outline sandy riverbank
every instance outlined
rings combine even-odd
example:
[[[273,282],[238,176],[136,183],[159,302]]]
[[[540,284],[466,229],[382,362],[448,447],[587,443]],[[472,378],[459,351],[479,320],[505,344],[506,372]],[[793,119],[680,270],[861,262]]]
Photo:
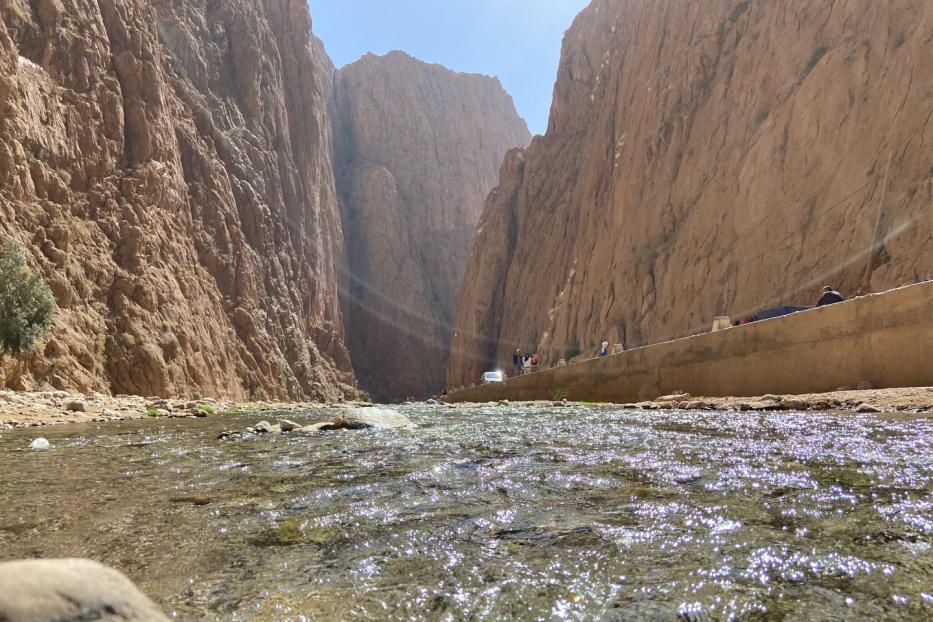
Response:
[[[196,400],[151,398],[136,396],[108,396],[100,394],[83,395],[61,391],[27,392],[16,392],[5,390],[0,392],[0,430],[59,424],[115,421],[146,418],[154,416],[178,418],[201,417],[228,412],[250,412],[321,409],[329,405],[313,402],[260,402],[238,403],[206,398]]]

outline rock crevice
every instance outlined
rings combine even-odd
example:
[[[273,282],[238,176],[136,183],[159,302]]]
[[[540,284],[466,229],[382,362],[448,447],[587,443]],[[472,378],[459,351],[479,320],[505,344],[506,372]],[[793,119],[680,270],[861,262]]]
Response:
[[[530,137],[510,98],[495,78],[455,73],[440,66],[422,63],[398,51],[382,57],[368,55],[336,73],[333,105],[337,125],[335,162],[346,240],[348,274],[344,293],[349,345],[360,385],[379,399],[422,397],[439,393],[444,385],[453,309],[473,241],[483,197],[495,184],[495,176],[505,150],[526,144]]]

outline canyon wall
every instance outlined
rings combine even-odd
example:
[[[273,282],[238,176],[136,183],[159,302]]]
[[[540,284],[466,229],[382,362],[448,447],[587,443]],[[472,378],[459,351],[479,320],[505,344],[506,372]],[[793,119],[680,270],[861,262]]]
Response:
[[[305,0],[4,0],[0,16],[0,232],[19,239],[50,284],[58,305],[54,328],[39,350],[21,362],[5,361],[3,383],[14,388],[42,387],[150,395],[340,399],[356,393],[338,298],[338,268],[343,256],[343,242],[331,160],[332,148],[327,108],[332,68],[312,34]]]
[[[336,149],[335,166],[346,240],[348,270],[344,292],[349,347],[359,384],[378,398],[423,397],[440,392],[444,386],[453,309],[471,249],[484,197],[494,185],[503,154],[510,148],[527,145],[531,135],[496,78],[455,73],[440,66],[423,63],[398,51],[382,57],[369,55],[337,72],[334,89],[334,108]]]
[[[717,315],[739,316],[782,304],[813,304],[825,282],[851,295],[912,283],[933,271],[933,44],[933,4],[924,0],[775,2],[768,0],[594,0],[566,33],[547,134],[506,157],[497,188],[487,199],[456,312],[448,379],[452,386],[472,385],[488,367],[507,364],[514,348],[539,349],[546,364],[591,355],[603,340],[632,347],[708,330]]]

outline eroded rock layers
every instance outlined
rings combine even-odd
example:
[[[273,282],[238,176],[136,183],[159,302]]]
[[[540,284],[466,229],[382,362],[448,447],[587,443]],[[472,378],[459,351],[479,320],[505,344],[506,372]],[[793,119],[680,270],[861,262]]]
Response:
[[[717,314],[737,316],[773,305],[813,302],[825,281],[849,295],[911,283],[933,271],[933,44],[933,4],[924,0],[776,2],[768,0],[596,0],[579,16],[565,38],[548,131],[525,151],[511,152],[502,169],[499,188],[488,197],[457,309],[449,372],[452,386],[475,383],[484,369],[505,362],[516,347],[540,349],[546,363],[593,351],[603,339],[631,347],[707,330]]]
[[[378,398],[421,397],[440,392],[444,385],[452,315],[485,196],[494,185],[503,154],[510,148],[526,145],[530,136],[512,101],[495,78],[455,73],[437,65],[425,64],[397,51],[380,58],[371,54],[336,73],[334,109],[338,120],[336,170],[346,238],[347,266],[345,296],[349,346],[360,385]]]
[[[342,259],[342,236],[331,162],[331,140],[327,114],[328,62],[312,39],[305,0],[5,0],[0,15],[0,229],[21,241],[51,284],[59,309],[51,338],[23,364],[6,363],[3,382],[11,387],[31,387],[47,382],[59,388],[148,395],[211,395],[233,399],[262,397],[336,399],[355,390],[338,301],[337,265]]]

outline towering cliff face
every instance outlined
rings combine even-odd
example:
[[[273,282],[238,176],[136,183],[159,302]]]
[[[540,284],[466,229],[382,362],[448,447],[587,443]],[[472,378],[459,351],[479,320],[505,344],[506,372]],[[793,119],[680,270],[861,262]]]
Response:
[[[547,363],[595,349],[603,339],[630,347],[709,329],[715,315],[739,315],[777,304],[812,304],[825,281],[852,295],[909,283],[933,271],[933,82],[933,4],[924,0],[776,2],[768,0],[595,0],[577,19],[565,39],[548,132],[525,151],[510,153],[500,175],[500,187],[489,196],[457,309],[449,375],[451,385],[473,384],[486,366],[507,361],[512,349],[539,347]]]
[[[497,171],[506,149],[526,145],[530,137],[511,100],[495,78],[455,73],[396,52],[380,57],[370,55],[337,72],[334,108],[339,125],[335,163],[343,217],[349,270],[346,289],[348,341],[359,383],[379,398],[424,396],[441,391],[444,385],[453,308],[473,241],[483,198],[495,184]]]
[[[52,286],[59,308],[51,338],[25,365],[6,364],[3,381],[10,386],[39,386],[145,394],[338,398],[354,391],[337,294],[337,264],[342,258],[342,236],[331,164],[331,141],[327,115],[328,62],[312,39],[305,0],[5,0],[0,18],[0,229],[22,241]]]

